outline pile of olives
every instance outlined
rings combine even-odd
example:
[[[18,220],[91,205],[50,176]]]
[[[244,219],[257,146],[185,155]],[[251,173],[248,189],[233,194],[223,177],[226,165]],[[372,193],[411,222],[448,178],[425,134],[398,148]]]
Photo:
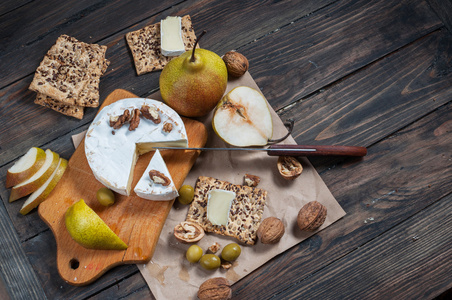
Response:
[[[221,258],[214,254],[203,254],[203,251],[201,247],[197,245],[193,245],[188,248],[186,255],[187,260],[191,263],[197,263],[199,262],[202,267],[207,270],[213,270],[218,269],[221,265],[222,260],[230,262],[234,261],[241,255],[241,250],[240,246],[236,243],[230,243],[223,248],[221,252]]]

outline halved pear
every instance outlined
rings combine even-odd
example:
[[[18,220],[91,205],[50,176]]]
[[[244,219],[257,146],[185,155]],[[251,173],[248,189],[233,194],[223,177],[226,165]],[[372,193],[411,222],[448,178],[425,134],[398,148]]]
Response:
[[[18,199],[28,195],[35,191],[46,182],[46,181],[52,174],[56,168],[59,161],[60,155],[48,149],[45,151],[46,157],[44,163],[39,170],[28,179],[13,187],[10,195],[9,202],[12,202]]]
[[[273,126],[271,114],[265,97],[258,91],[252,88],[245,86],[240,86],[235,88],[225,95],[216,107],[212,121],[212,125],[214,130],[219,137],[227,143],[232,145],[241,147],[250,146],[265,146],[272,137],[273,131]]]
[[[29,178],[38,171],[40,167],[44,164],[45,158],[45,152],[41,148],[31,147],[25,155],[20,158],[12,167],[8,169],[6,177],[6,187],[8,188],[18,184],[24,181]]]
[[[99,215],[86,204],[82,198],[68,208],[65,214],[65,225],[72,239],[84,247],[89,249],[110,250],[124,250],[128,248],[127,244],[122,241],[108,226],[99,216]]]
[[[44,201],[54,188],[63,175],[66,169],[67,165],[67,160],[63,158],[59,158],[59,162],[57,167],[52,174],[43,185],[38,188],[35,192],[33,192],[23,205],[20,211],[21,215],[25,215]]]

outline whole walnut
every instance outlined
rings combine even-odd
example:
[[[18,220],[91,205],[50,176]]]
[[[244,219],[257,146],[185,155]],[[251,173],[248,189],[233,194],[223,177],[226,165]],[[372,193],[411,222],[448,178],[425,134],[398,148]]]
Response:
[[[249,63],[246,57],[243,55],[235,51],[228,51],[223,57],[223,61],[225,62],[228,72],[229,75],[233,77],[240,77],[247,71],[249,67]]]
[[[257,235],[260,241],[264,244],[273,244],[277,243],[281,239],[285,232],[285,228],[283,222],[279,219],[275,217],[269,217],[264,219],[258,228]]]
[[[231,299],[232,295],[232,291],[230,287],[229,283],[227,279],[222,277],[216,277],[207,280],[200,285],[197,295],[200,300],[224,300]]]

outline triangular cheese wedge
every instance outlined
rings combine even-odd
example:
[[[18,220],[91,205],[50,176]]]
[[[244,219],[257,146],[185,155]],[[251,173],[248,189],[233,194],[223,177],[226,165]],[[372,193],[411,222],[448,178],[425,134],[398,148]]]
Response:
[[[157,201],[172,200],[178,196],[178,192],[175,186],[171,176],[165,163],[159,151],[157,149],[151,160],[144,173],[135,187],[134,192],[140,197],[145,199]],[[150,174],[159,172],[161,175],[152,175],[152,179]],[[162,175],[167,178],[162,178],[161,174]]]

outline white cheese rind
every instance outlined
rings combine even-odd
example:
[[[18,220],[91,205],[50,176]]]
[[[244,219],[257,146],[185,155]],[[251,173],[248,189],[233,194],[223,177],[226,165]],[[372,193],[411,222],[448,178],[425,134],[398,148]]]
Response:
[[[149,200],[159,201],[172,200],[179,195],[177,190],[173,182],[172,178],[164,161],[159,150],[156,150],[150,162],[136,186],[135,185],[134,192],[140,197]],[[150,178],[149,173],[152,170],[156,170],[164,174],[171,182],[168,186],[164,186],[158,183],[154,183]]]
[[[207,213],[207,217],[210,222],[214,225],[227,225],[229,218],[229,213],[231,208],[232,202],[236,196],[236,192],[220,189],[213,189],[208,192]]]
[[[162,55],[167,56],[179,56],[185,52],[185,48],[182,37],[181,17],[169,16],[165,19],[161,20],[160,25],[161,47],[161,51]]]
[[[85,139],[85,153],[90,167],[96,179],[107,187],[120,194],[125,195],[130,195],[133,172],[137,160],[139,155],[144,153],[150,151],[152,146],[171,146],[188,147],[187,135],[184,124],[179,115],[172,109],[162,102],[154,100],[141,98],[127,98],[116,102],[103,108],[95,118],[88,129]],[[139,126],[133,131],[128,130],[129,124],[124,124],[120,129],[114,130],[109,124],[110,120],[110,116],[117,116],[122,115],[125,109],[131,110],[136,108],[140,109],[144,105],[153,106],[158,110],[161,120],[160,124],[156,124],[151,121],[141,117]],[[174,126],[171,132],[167,133],[163,131],[163,125],[170,121]]]

